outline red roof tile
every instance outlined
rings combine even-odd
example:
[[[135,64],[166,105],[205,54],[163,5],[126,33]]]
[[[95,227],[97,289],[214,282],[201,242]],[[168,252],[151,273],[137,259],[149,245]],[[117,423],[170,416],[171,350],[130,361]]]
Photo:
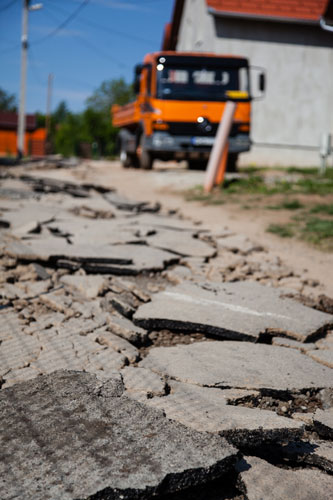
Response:
[[[329,0],[206,0],[207,6],[217,11],[230,14],[255,16],[277,18],[303,20],[314,21],[318,21],[324,12],[327,4]]]

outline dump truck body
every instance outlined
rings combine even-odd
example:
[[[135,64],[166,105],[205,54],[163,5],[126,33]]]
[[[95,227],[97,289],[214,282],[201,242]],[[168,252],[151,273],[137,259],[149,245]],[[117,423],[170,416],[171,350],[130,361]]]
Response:
[[[229,153],[234,156],[250,149],[250,107],[249,68],[247,59],[233,56],[218,56],[214,54],[161,52],[146,55],[143,65],[136,67],[136,86],[137,98],[133,103],[122,106],[113,105],[112,110],[113,124],[121,129],[119,135],[120,156],[124,166],[136,165],[145,168],[151,168],[154,159],[169,160],[189,160],[191,165],[207,161],[227,99],[233,99],[238,103],[229,139]]]

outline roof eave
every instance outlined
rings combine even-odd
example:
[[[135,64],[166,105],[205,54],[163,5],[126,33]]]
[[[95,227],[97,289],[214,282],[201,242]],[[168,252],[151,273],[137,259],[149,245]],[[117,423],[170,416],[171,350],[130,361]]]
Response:
[[[271,16],[256,14],[245,13],[233,12],[217,10],[211,7],[208,7],[208,12],[214,16],[218,17],[235,18],[264,21],[277,22],[283,22],[311,25],[315,26],[319,24],[319,20],[304,19],[288,17]]]

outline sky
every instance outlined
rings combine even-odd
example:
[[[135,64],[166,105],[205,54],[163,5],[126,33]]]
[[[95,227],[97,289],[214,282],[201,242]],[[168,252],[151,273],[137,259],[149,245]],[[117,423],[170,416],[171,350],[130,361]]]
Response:
[[[27,90],[26,113],[46,112],[48,74],[53,74],[51,109],[54,110],[60,101],[65,101],[71,111],[78,112],[84,109],[86,100],[103,81],[123,77],[128,83],[132,83],[134,66],[141,61],[146,53],[160,50],[165,23],[171,20],[174,0],[42,0],[42,9],[29,12]],[[21,51],[20,44],[22,25],[22,0],[0,0],[0,88],[19,97]],[[39,4],[39,0],[30,0],[30,5]]]

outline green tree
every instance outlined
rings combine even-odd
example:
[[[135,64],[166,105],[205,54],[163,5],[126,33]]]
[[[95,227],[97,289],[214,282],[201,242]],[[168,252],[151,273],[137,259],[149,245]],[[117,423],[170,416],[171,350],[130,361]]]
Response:
[[[3,111],[17,112],[17,108],[16,97],[14,94],[11,94],[4,90],[5,89],[0,88],[0,110]]]
[[[97,111],[101,111],[109,114],[110,108],[113,104],[117,104],[122,105],[127,103],[131,101],[134,97],[132,85],[126,83],[122,77],[118,79],[103,81],[101,84],[94,92],[91,96],[87,98],[86,103],[87,107],[93,109]]]

